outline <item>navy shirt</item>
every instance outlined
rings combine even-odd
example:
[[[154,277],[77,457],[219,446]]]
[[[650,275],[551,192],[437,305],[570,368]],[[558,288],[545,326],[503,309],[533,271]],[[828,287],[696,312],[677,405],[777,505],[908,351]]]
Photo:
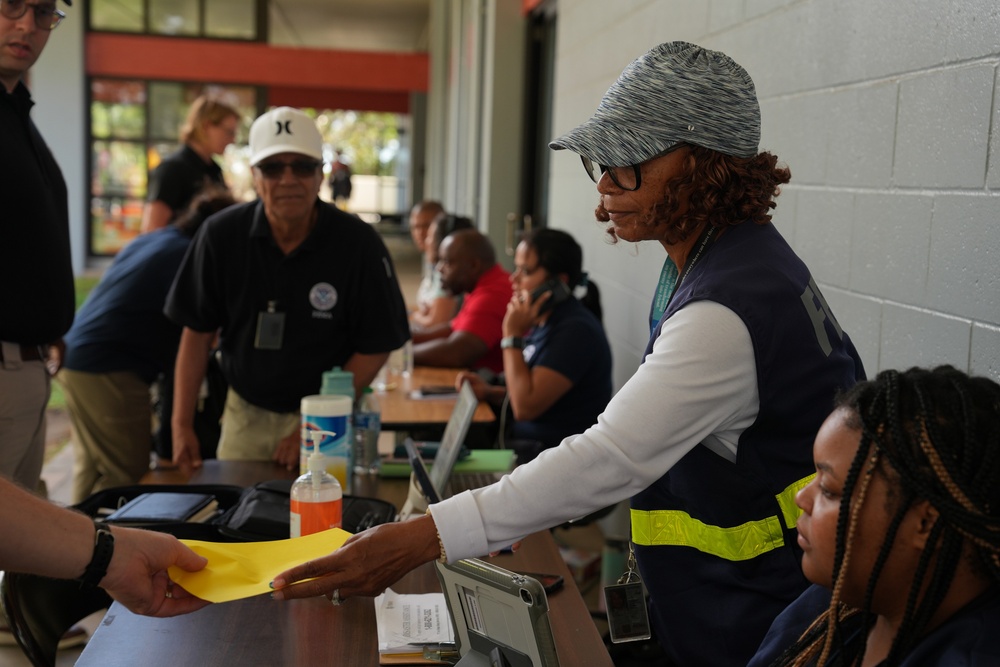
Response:
[[[580,433],[596,423],[598,415],[605,409],[611,397],[612,387],[611,375],[612,363],[610,348],[601,323],[582,303],[575,299],[568,299],[555,307],[544,325],[536,327],[525,337],[524,357],[529,368],[544,367],[562,374],[572,382],[572,387],[545,412],[534,420],[516,422],[513,427],[514,438],[540,441],[547,447],[555,447],[566,437]]]
[[[0,84],[0,200],[3,206],[0,232],[0,340],[27,345],[39,345],[53,342],[63,336],[72,323],[75,309],[75,294],[70,249],[67,192],[61,171],[29,115],[33,103],[25,86],[19,82],[11,94]]]
[[[1000,664],[1000,635],[995,631],[1000,625],[1000,589],[995,585],[961,609],[922,639],[900,663],[902,667],[994,667]],[[753,659],[748,663],[748,667],[767,667],[797,641],[802,634],[817,617],[829,608],[832,593],[827,589],[813,584],[794,601],[776,618]],[[867,636],[859,626],[861,617],[855,616],[840,625],[849,649],[856,650],[858,642]],[[840,657],[836,648],[828,660],[827,665],[839,664]]]
[[[158,374],[173,367],[181,331],[180,327],[163,314],[165,299],[190,242],[190,238],[171,225],[152,233],[139,236],[120,251],[80,310],[73,326],[65,338],[66,350],[64,365],[71,370],[98,373],[132,371],[147,382],[152,382]]]
[[[196,236],[167,300],[166,313],[174,322],[200,332],[221,331],[222,368],[230,385],[240,396],[256,406],[276,412],[298,411],[301,397],[319,392],[323,372],[344,364],[354,353],[379,354],[399,348],[410,337],[406,310],[390,256],[376,231],[359,219],[317,199],[318,214],[315,226],[303,243],[286,256],[275,243],[261,203],[253,202],[232,207],[207,219]],[[285,314],[281,350],[257,349],[255,339],[260,314],[266,312],[271,301],[276,312]]]

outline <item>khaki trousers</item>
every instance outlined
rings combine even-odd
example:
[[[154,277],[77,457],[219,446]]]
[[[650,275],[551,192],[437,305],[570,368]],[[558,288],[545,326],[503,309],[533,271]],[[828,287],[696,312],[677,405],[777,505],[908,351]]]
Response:
[[[133,373],[125,371],[108,373],[88,373],[63,368],[57,376],[64,389],[71,420],[75,456],[73,478],[73,503],[79,503],[94,492],[114,487],[136,484],[149,469],[152,446],[150,392],[149,385]]]
[[[219,460],[242,460],[271,461],[280,441],[300,428],[300,416],[298,412],[280,413],[264,409],[249,403],[230,388],[227,393],[222,420],[222,427],[217,456]]]
[[[50,394],[50,378],[43,361],[21,359],[18,345],[3,341],[2,358],[0,365],[0,474],[16,482],[28,490],[34,492],[39,483],[44,457],[46,429],[46,409]]]

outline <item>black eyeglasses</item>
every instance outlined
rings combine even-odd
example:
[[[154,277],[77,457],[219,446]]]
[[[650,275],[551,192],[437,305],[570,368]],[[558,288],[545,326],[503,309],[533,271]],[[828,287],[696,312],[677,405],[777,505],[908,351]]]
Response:
[[[581,155],[581,159],[584,167],[590,177],[595,183],[599,183],[603,174],[607,172],[613,183],[623,190],[630,191],[638,190],[641,185],[641,165],[653,160],[668,155],[686,144],[678,143],[639,164],[618,167],[603,165],[595,163],[585,156]]]
[[[45,30],[51,30],[58,26],[62,20],[67,17],[65,13],[50,6],[27,2],[23,0],[0,0],[0,14],[6,18],[13,20],[19,19],[25,15],[29,8],[33,10],[33,16],[36,27]]]
[[[298,178],[307,178],[315,175],[317,169],[321,166],[321,162],[310,160],[295,160],[290,162],[278,161],[274,161],[261,163],[255,166],[265,178],[276,180],[281,178],[285,171],[286,167],[290,167],[294,176]]]

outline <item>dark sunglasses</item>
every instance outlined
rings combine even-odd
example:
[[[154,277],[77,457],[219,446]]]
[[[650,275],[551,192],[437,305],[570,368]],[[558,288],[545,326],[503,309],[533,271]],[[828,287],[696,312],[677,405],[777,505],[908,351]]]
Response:
[[[321,166],[320,162],[312,160],[295,160],[290,162],[278,161],[271,161],[258,164],[256,167],[265,178],[277,180],[281,178],[285,171],[286,167],[290,167],[294,176],[298,178],[307,178],[315,175],[317,169]]]
[[[603,165],[591,161],[588,157],[581,155],[581,160],[590,178],[598,184],[603,174],[607,172],[613,183],[620,188],[627,191],[637,191],[641,185],[641,165],[669,154],[687,144],[678,143],[644,161],[643,163],[618,167]]]

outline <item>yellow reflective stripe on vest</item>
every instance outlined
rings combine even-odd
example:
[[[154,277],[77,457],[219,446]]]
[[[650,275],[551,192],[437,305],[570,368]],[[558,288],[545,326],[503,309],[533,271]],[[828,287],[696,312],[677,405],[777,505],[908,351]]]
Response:
[[[632,538],[636,545],[651,546],[687,546],[724,559],[734,561],[747,560],[784,545],[782,525],[776,516],[757,521],[751,521],[735,527],[725,528],[706,524],[679,510],[654,510],[648,511],[631,509]]]
[[[749,560],[784,545],[783,528],[778,516],[774,516],[727,528],[707,524],[680,510],[643,510],[631,509],[632,538],[636,545],[649,546],[687,546],[720,558],[733,561]],[[787,526],[793,527],[798,516],[801,512],[794,503],[795,494],[812,480],[815,474],[794,482],[776,496]]]
[[[816,474],[812,473],[806,477],[795,482],[788,487],[775,497],[781,509],[785,524],[790,529],[795,528],[798,517],[801,515],[802,511],[795,503],[795,497],[798,492],[807,485],[815,478]]]

